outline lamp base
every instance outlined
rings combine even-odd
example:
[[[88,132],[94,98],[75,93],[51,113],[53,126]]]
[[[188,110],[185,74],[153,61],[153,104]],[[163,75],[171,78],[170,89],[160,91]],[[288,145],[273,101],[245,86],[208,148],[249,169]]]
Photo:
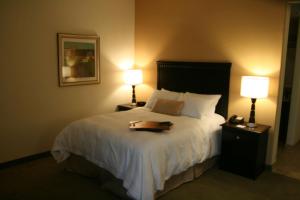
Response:
[[[137,102],[136,100],[135,89],[135,85],[132,85],[132,100],[131,105],[136,106]]]
[[[250,114],[249,121],[247,124],[247,127],[252,128],[256,127],[255,120],[255,104],[256,100],[255,98],[251,98],[251,102],[252,102]]]
[[[251,128],[255,128],[257,125],[254,123],[247,123],[247,127]]]

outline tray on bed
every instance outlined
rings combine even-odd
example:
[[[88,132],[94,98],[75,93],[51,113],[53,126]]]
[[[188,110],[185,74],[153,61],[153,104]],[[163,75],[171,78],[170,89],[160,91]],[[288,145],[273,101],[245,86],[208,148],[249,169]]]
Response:
[[[130,130],[141,131],[147,131],[160,132],[166,130],[170,130],[171,126],[172,128],[173,123],[169,121],[165,121],[161,122],[157,121],[130,121],[129,124],[129,128]]]

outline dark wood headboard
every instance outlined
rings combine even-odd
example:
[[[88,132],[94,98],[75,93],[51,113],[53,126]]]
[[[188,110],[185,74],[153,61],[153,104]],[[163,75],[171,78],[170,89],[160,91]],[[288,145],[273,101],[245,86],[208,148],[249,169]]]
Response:
[[[166,61],[157,61],[157,89],[165,89],[178,92],[188,92],[206,94],[221,94],[222,96],[216,108],[216,113],[217,113],[227,118],[228,110],[229,88],[231,63],[211,62],[188,62]]]

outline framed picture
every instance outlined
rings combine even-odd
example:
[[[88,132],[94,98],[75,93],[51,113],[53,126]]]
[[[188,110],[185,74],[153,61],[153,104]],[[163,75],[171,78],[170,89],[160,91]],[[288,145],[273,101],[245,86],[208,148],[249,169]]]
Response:
[[[59,74],[59,86],[66,86],[88,84],[96,84],[100,83],[100,62],[99,57],[100,53],[99,50],[99,46],[100,40],[98,36],[83,35],[67,34],[58,33],[57,37],[58,39],[58,56],[59,68],[58,66]]]

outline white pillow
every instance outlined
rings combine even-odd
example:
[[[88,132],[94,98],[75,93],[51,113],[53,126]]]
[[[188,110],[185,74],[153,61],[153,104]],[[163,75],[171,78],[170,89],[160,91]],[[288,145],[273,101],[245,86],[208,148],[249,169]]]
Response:
[[[161,90],[155,90],[149,98],[146,103],[145,107],[148,108],[152,109],[154,106],[158,98],[159,99],[164,99],[173,100],[177,100],[184,94],[182,93],[174,92],[163,89]]]
[[[212,95],[202,94],[188,93],[188,92],[183,95],[182,99],[179,99],[184,101],[184,106],[182,110],[182,115],[186,115],[187,116],[196,118],[200,118],[204,116],[210,116],[214,114],[215,112],[215,108],[218,102],[221,97],[221,95]]]

